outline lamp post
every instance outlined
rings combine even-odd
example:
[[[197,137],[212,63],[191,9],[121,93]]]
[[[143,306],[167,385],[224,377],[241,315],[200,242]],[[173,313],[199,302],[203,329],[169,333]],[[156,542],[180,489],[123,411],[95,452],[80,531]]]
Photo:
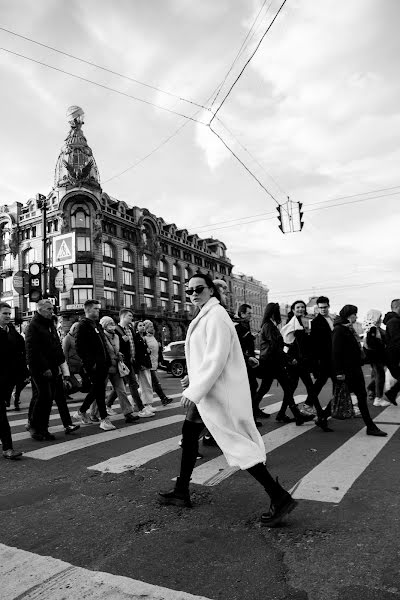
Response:
[[[42,280],[43,298],[48,298],[47,287],[47,277],[48,273],[46,252],[47,250],[47,224],[46,226],[47,209],[46,196],[42,194],[38,193],[36,196],[37,207],[41,210],[42,214],[42,262],[43,266],[42,271]]]

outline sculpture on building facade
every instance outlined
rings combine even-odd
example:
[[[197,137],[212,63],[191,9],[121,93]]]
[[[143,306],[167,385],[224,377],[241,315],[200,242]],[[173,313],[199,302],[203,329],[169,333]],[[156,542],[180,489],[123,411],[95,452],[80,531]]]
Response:
[[[101,243],[102,239],[102,223],[101,219],[102,217],[101,212],[98,211],[95,216],[95,218],[93,226],[93,240],[95,244],[97,244]]]

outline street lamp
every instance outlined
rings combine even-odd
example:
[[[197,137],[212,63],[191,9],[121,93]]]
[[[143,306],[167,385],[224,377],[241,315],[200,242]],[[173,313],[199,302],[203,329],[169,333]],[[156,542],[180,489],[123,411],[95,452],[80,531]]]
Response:
[[[43,266],[42,273],[42,280],[43,298],[48,298],[47,287],[47,275],[48,273],[46,251],[47,251],[47,223],[46,225],[47,209],[46,196],[42,194],[38,193],[36,196],[36,201],[37,207],[41,210],[42,214],[42,262]]]

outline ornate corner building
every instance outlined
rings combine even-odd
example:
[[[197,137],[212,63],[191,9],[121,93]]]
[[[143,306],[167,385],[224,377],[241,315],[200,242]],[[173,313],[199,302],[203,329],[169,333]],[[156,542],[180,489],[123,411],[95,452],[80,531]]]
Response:
[[[70,129],[57,161],[53,188],[45,199],[45,221],[43,217],[43,203],[31,198],[25,206],[20,203],[0,206],[0,283],[1,299],[15,307],[21,318],[29,318],[36,305],[28,301],[27,290],[15,291],[15,272],[27,271],[32,262],[47,263],[48,282],[54,281],[53,237],[71,232],[75,233],[75,262],[67,267],[73,271],[74,281],[70,291],[57,293],[59,311],[67,327],[81,315],[84,301],[90,297],[101,301],[102,311],[117,317],[120,307],[132,308],[136,318],[151,318],[163,331],[163,342],[184,339],[193,308],[185,294],[185,283],[195,272],[202,272],[226,281],[231,292],[228,309],[233,312],[236,306],[232,285],[232,265],[223,242],[214,238],[203,239],[163,220],[146,209],[128,205],[111,197],[101,189],[99,172],[93,154],[82,131],[83,111],[78,107],[71,107],[67,113]],[[50,295],[54,293],[49,282]]]

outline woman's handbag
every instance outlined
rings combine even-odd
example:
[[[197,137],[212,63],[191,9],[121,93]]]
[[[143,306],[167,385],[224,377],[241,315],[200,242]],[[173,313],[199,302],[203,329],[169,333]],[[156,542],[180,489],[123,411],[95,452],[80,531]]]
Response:
[[[339,419],[348,419],[354,417],[354,410],[352,401],[350,393],[347,385],[345,381],[336,381],[335,384],[334,394],[333,398],[331,402],[331,414],[332,418]]]
[[[123,377],[127,376],[130,372],[129,368],[126,365],[123,361],[118,361],[118,368],[119,374],[122,378]]]

